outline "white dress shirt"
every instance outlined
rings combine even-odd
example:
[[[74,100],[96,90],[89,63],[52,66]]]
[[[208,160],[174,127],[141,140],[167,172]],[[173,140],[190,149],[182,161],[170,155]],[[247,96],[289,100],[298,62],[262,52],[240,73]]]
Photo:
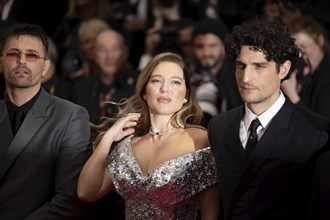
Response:
[[[241,121],[240,126],[240,132],[239,130],[240,139],[244,149],[245,149],[249,135],[249,130],[248,130],[251,123],[255,118],[258,118],[261,124],[262,125],[257,128],[258,141],[260,139],[267,128],[270,122],[283,105],[285,101],[285,98],[282,92],[280,90],[280,95],[277,101],[268,109],[260,115],[258,116],[252,113],[245,104],[245,112],[244,116]]]

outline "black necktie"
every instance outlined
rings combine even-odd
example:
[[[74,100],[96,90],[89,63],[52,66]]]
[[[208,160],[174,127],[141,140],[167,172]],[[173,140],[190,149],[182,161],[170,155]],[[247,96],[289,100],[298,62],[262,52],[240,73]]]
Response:
[[[12,126],[12,130],[14,135],[16,134],[23,121],[25,117],[25,114],[23,110],[19,109],[17,109],[14,114],[13,122]]]
[[[251,123],[250,128],[249,126],[250,134],[250,135],[248,139],[245,152],[248,158],[250,154],[253,149],[258,141],[257,133],[257,129],[261,124],[257,117],[256,119],[255,118]]]

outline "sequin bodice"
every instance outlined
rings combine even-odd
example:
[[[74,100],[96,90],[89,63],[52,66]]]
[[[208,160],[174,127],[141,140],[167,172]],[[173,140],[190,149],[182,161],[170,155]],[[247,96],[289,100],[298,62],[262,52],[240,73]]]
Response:
[[[172,219],[189,220],[196,219],[198,207],[197,200],[193,196],[217,182],[216,165],[210,147],[199,150],[165,162],[146,175],[143,174],[133,153],[131,146],[131,135],[118,143],[109,156],[106,163],[116,189],[119,194],[125,199],[126,207],[126,219],[142,220],[159,219],[164,219],[168,220]]]

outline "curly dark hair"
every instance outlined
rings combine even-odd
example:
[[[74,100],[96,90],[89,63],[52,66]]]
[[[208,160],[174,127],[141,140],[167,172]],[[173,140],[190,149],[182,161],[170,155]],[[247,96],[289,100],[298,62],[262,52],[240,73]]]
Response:
[[[226,37],[225,41],[226,55],[230,58],[235,59],[240,52],[242,46],[251,46],[254,50],[263,52],[265,56],[268,61],[274,61],[278,65],[283,64],[286,60],[290,60],[293,63],[299,56],[299,50],[295,44],[295,40],[291,36],[286,26],[278,20],[273,21],[261,18],[256,17],[252,19],[244,22],[241,25],[233,27],[232,32]]]

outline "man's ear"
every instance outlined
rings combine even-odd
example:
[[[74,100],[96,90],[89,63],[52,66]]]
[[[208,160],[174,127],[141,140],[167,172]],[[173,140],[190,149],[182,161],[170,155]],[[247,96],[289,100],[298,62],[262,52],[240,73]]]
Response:
[[[45,60],[45,63],[44,68],[42,73],[42,77],[45,77],[46,76],[51,64],[51,61],[49,60]]]
[[[291,67],[291,61],[287,60],[282,64],[280,65],[279,72],[279,77],[281,80],[285,78],[289,72],[289,71]]]

